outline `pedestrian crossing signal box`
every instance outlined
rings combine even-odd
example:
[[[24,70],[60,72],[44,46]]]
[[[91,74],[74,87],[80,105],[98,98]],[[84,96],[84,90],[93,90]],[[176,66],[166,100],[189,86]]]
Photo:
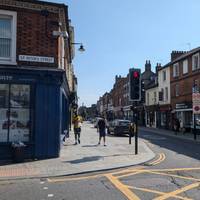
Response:
[[[129,100],[132,101],[141,101],[141,71],[140,69],[132,68],[130,69],[129,70]]]

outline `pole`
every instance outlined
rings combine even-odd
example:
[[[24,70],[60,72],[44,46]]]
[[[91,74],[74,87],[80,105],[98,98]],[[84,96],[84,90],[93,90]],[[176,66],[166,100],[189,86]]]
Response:
[[[138,115],[137,117],[138,113],[136,108],[135,119],[136,128],[135,137],[135,155],[139,154],[138,153]]]
[[[194,140],[198,139],[197,138],[196,124],[196,114],[194,114],[194,127],[193,132],[194,136]]]

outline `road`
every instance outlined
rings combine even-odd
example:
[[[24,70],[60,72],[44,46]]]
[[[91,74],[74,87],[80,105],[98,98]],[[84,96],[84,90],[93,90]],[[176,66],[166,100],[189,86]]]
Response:
[[[127,199],[132,200],[149,200],[154,199],[158,200],[169,199],[180,199],[187,200],[191,199],[200,200],[200,143],[178,139],[167,136],[159,135],[155,133],[144,131],[139,131],[140,139],[144,140],[148,145],[157,155],[155,159],[142,165],[126,168],[110,171],[106,171],[99,173],[93,173],[80,176],[51,178],[43,179],[33,179],[9,181],[0,182],[0,200],[14,200],[18,199],[23,200],[44,200],[48,199],[63,200],[123,200]]]

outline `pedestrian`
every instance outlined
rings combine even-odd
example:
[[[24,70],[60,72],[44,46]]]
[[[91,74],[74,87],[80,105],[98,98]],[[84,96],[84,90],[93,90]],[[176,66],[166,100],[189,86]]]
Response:
[[[80,145],[80,137],[81,131],[82,121],[80,115],[79,117],[77,113],[75,113],[73,118],[72,122],[74,126],[75,141],[75,145],[77,145],[78,142]]]
[[[132,138],[134,136],[135,132],[135,125],[132,121],[129,126],[129,134]]]
[[[99,133],[99,140],[98,145],[102,144],[101,143],[101,138],[103,137],[104,146],[106,146],[106,121],[104,117],[100,118],[102,119],[99,119],[97,126],[97,130]]]
[[[180,123],[178,119],[176,117],[174,120],[174,128],[176,136],[179,131],[180,127]]]
[[[64,133],[63,142],[65,142],[66,138],[69,138],[69,131],[68,130],[64,130]]]

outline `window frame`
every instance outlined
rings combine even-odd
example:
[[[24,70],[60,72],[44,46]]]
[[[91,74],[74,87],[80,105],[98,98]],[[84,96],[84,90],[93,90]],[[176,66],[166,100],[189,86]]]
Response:
[[[178,77],[179,75],[179,63],[175,63],[174,65],[173,63],[173,77]],[[176,71],[176,69],[177,69],[177,70]]]
[[[200,68],[200,58],[199,53],[197,53],[193,55],[192,58],[192,71],[194,71]],[[195,65],[194,59],[197,55],[198,59],[198,63],[197,68],[194,68],[194,63]]]
[[[16,47],[17,31],[17,12],[12,11],[2,10],[0,8],[0,18],[11,18],[11,54],[10,58],[8,58],[0,57],[0,64],[5,64],[14,65],[18,64],[16,62]]]
[[[183,70],[183,74],[187,74],[188,73],[188,59],[184,59],[186,60],[183,60],[182,66]],[[185,67],[184,68],[184,63],[187,63]],[[187,69],[186,71],[183,69]]]
[[[175,95],[177,98],[180,94],[179,87],[179,85],[178,82],[175,86]]]
[[[167,77],[166,71],[165,69],[162,73],[163,78],[163,82],[166,81],[166,75]]]

